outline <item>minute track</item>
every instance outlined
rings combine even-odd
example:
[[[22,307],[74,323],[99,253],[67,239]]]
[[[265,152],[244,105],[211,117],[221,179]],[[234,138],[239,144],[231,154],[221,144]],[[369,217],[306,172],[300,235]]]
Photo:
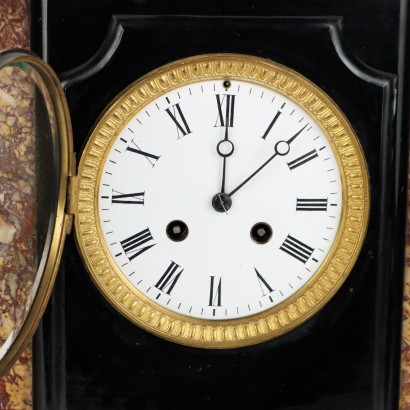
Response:
[[[212,86],[203,86],[203,94],[200,86],[191,85],[191,95],[187,89],[180,93],[181,98],[180,108],[187,123],[190,131],[197,129],[187,138],[173,139],[168,137],[173,134],[176,127],[182,137],[181,131],[164,108],[165,97],[159,109],[154,105],[154,110],[148,109],[151,117],[144,120],[137,133],[133,134],[133,139],[126,144],[125,149],[127,153],[126,160],[139,171],[129,173],[133,184],[144,185],[144,189],[128,190],[129,184],[119,190],[115,189],[113,197],[114,207],[142,209],[142,203],[149,213],[150,208],[147,201],[158,206],[162,203],[171,207],[176,200],[178,204],[178,211],[182,217],[186,213],[185,201],[179,202],[179,198],[183,199],[194,187],[191,183],[183,183],[190,188],[185,194],[177,193],[178,197],[174,196],[174,192],[178,192],[177,184],[184,180],[184,176],[192,174],[202,161],[202,159],[193,162],[194,167],[189,169],[182,166],[187,161],[179,154],[179,150],[175,149],[170,157],[168,149],[175,141],[176,147],[187,147],[191,144],[198,147],[198,151],[190,152],[189,156],[193,158],[196,152],[201,153],[196,138],[206,139],[211,144],[213,140],[213,152],[214,158],[222,157],[220,169],[226,174],[220,187],[221,191],[229,187],[231,172],[237,175],[241,168],[235,165],[236,157],[236,150],[226,150],[226,147],[218,147],[218,144],[228,142],[233,145],[232,140],[239,144],[243,154],[245,152],[252,156],[252,150],[243,151],[244,136],[242,130],[241,120],[244,114],[240,115],[243,99],[250,98],[259,102],[269,104],[270,112],[272,111],[269,94],[266,90],[260,91],[255,86],[253,92],[249,94],[249,88],[243,87],[244,91],[233,99],[232,95],[218,89],[215,82],[215,94]],[[243,315],[249,315],[274,305],[287,297],[286,291],[283,291],[283,296],[279,294],[277,282],[270,269],[265,266],[258,267],[253,274],[253,284],[247,285],[248,290],[252,288],[255,295],[251,297],[244,303],[236,304],[239,308],[240,314],[236,312],[229,301],[233,294],[241,295],[242,291],[236,290],[235,282],[242,286],[243,280],[239,276],[237,281],[231,282],[219,269],[210,269],[206,272],[208,279],[202,285],[202,294],[208,299],[207,308],[201,313],[195,306],[195,300],[187,299],[186,289],[191,289],[192,296],[201,294],[201,289],[188,288],[188,283],[199,275],[192,268],[188,269],[184,261],[184,269],[170,264],[169,260],[184,260],[177,254],[164,252],[163,243],[156,238],[164,234],[164,226],[166,227],[175,220],[173,216],[165,221],[160,234],[154,226],[153,222],[149,222],[150,230],[155,241],[152,239],[145,243],[131,243],[132,236],[121,235],[119,239],[126,251],[119,258],[127,257],[128,264],[124,264],[124,268],[138,272],[142,269],[145,274],[154,277],[149,283],[158,292],[151,297],[160,304],[181,313],[193,316],[197,315],[209,319],[217,319],[223,317],[239,317]],[[310,143],[312,138],[307,134],[307,129],[313,126],[307,116],[296,115],[300,110],[295,111],[293,131],[286,140],[278,140],[277,136],[271,133],[281,129],[291,117],[285,112],[292,112],[292,104],[279,100],[274,107],[274,113],[280,113],[277,120],[271,129],[269,135],[266,139],[264,152],[268,146],[273,147],[274,151],[268,161],[274,157],[287,157],[282,160],[277,158],[277,162],[286,165],[286,159],[294,152],[299,152]],[[298,213],[314,212],[315,214],[326,213],[330,206],[324,196],[304,195],[299,195],[294,197],[293,213],[297,209]],[[152,189],[145,175],[157,175],[171,161],[174,166],[179,166],[184,173],[175,176],[171,173],[167,183],[161,183],[161,198],[152,194]],[[203,118],[203,122],[213,129],[218,138],[212,138],[208,130],[204,135],[200,131],[193,115],[195,108],[195,100],[199,98],[208,98],[210,107],[208,119],[205,118],[206,110],[201,110],[200,114]],[[162,120],[166,126],[167,132],[154,134],[164,136],[164,142],[157,143],[155,137],[148,135],[142,138],[144,127],[150,127],[150,121],[157,123]],[[216,204],[220,209],[220,213],[231,218],[230,202],[225,205],[221,197],[222,191],[214,195]],[[154,272],[149,268],[145,267],[145,261],[160,257],[169,257],[168,261],[162,260],[161,265],[156,268]],[[185,126],[176,104],[167,107],[175,111],[175,117],[181,126]],[[188,244],[193,238],[194,232],[189,225],[189,234],[183,242]],[[226,156],[232,155],[232,170],[226,168]],[[256,297],[258,291],[258,297],[263,296],[268,301],[269,306],[262,303],[262,307]],[[277,237],[276,226],[272,226],[272,242]],[[167,290],[171,290],[173,297],[171,302],[166,298]],[[115,176],[110,185],[114,187],[119,186]],[[270,241],[259,241],[257,246],[266,246]],[[148,160],[154,165],[159,165],[154,168],[146,167]],[[263,170],[270,162],[265,161],[259,169]],[[281,252],[291,260],[289,255],[282,249],[276,248]],[[295,250],[291,249],[292,255],[296,261],[300,263],[295,257]],[[131,218],[140,217],[136,214],[127,216]],[[126,163],[117,161],[121,168]],[[120,167],[114,175],[123,172]],[[219,126],[214,127],[215,117]],[[288,246],[288,242],[282,244],[282,248]],[[301,117],[305,124],[300,125]],[[210,278],[214,277],[213,287]],[[186,104],[188,94],[190,103]],[[143,117],[147,117],[144,109],[143,111]],[[176,95],[169,101],[175,101]],[[128,276],[132,280],[136,275]],[[260,184],[255,178],[255,185]],[[294,175],[295,181],[300,177]],[[227,179],[226,171],[230,172]],[[219,95],[219,105],[216,95]],[[136,202],[141,206],[135,207]],[[262,91],[264,98],[260,98]],[[113,211],[109,211],[110,218]],[[222,164],[225,159],[225,168]],[[287,293],[292,289],[288,287]],[[192,272],[187,276],[187,271]],[[269,123],[273,121],[271,116]],[[223,193],[229,198],[229,194]],[[124,200],[124,206],[120,205]],[[251,244],[253,239],[249,237]],[[176,245],[179,241],[173,241]],[[235,91],[238,87],[233,86]],[[309,245],[308,240],[304,243]],[[173,267],[177,269],[174,273]],[[233,108],[236,114],[232,113]],[[168,167],[167,172],[171,172]],[[167,187],[172,188],[167,191]],[[148,288],[148,283],[144,283]],[[271,296],[277,294],[275,298]]]

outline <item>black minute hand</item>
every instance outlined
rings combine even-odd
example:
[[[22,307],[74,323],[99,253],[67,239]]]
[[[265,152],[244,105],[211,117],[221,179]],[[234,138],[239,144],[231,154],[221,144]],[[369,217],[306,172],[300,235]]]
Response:
[[[308,124],[307,124],[290,138],[286,141],[282,140],[276,143],[274,148],[275,150],[274,154],[266,161],[255,171],[234,189],[228,194],[230,198],[234,194],[248,182],[256,175],[267,165],[277,156],[283,156],[288,154],[290,149],[290,145],[304,130]]]
[[[219,155],[223,157],[223,169],[222,174],[221,193],[225,193],[225,185],[226,173],[227,161],[227,157],[231,156],[234,150],[234,145],[229,139],[228,131],[229,123],[229,115],[228,113],[229,105],[228,103],[227,113],[225,123],[225,134],[224,139],[219,142],[217,146],[217,151]]]
[[[223,170],[222,177],[221,192],[224,193],[225,191],[225,185],[226,167],[226,156],[223,156]],[[224,141],[228,141],[229,140],[228,135],[228,118],[226,118],[225,133]]]

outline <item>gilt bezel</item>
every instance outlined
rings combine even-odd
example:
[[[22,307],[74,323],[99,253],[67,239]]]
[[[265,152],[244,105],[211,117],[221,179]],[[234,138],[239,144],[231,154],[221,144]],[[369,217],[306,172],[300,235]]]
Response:
[[[365,237],[369,216],[369,177],[363,152],[358,139],[344,115],[332,100],[314,84],[293,70],[268,60],[253,56],[233,54],[209,54],[186,58],[161,67],[149,73],[126,88],[108,107],[99,119],[89,138],[79,163],[77,185],[75,228],[77,242],[87,268],[94,282],[110,303],[129,320],[148,331],[170,341],[200,348],[231,348],[255,344],[284,334],[304,322],[322,308],[340,288],[354,266]],[[282,93],[309,112],[328,138],[339,166],[342,184],[342,213],[337,235],[327,257],[315,274],[301,289],[282,303],[255,315],[237,319],[221,320],[198,319],[175,313],[160,306],[135,289],[120,271],[111,257],[103,238],[98,218],[98,190],[101,173],[109,151],[119,133],[131,118],[148,104],[163,94],[186,84],[213,79],[235,79],[256,83]]]

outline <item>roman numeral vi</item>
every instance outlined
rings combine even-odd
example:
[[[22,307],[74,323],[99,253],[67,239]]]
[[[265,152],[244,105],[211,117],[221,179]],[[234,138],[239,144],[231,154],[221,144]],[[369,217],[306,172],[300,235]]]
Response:
[[[209,306],[221,306],[221,278],[219,278],[219,282],[217,284],[217,280],[215,276],[210,276],[210,289],[209,302]]]

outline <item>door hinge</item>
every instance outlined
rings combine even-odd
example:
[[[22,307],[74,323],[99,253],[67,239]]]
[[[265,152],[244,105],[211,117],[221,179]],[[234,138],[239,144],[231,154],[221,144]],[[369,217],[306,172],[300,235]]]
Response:
[[[75,207],[76,202],[77,188],[77,177],[76,175],[74,176],[69,176],[68,179],[68,189],[67,198],[66,213],[70,215],[75,215],[76,211]]]
[[[68,176],[67,187],[66,210],[67,220],[66,228],[67,234],[70,234],[73,226],[74,216],[76,213],[77,180],[76,169],[76,158],[74,153],[72,158],[71,165],[70,175]]]
[[[70,234],[72,230],[74,220],[74,216],[76,212],[75,210],[76,198],[76,192],[77,176],[69,176],[68,179],[67,191],[66,208],[66,234]]]

